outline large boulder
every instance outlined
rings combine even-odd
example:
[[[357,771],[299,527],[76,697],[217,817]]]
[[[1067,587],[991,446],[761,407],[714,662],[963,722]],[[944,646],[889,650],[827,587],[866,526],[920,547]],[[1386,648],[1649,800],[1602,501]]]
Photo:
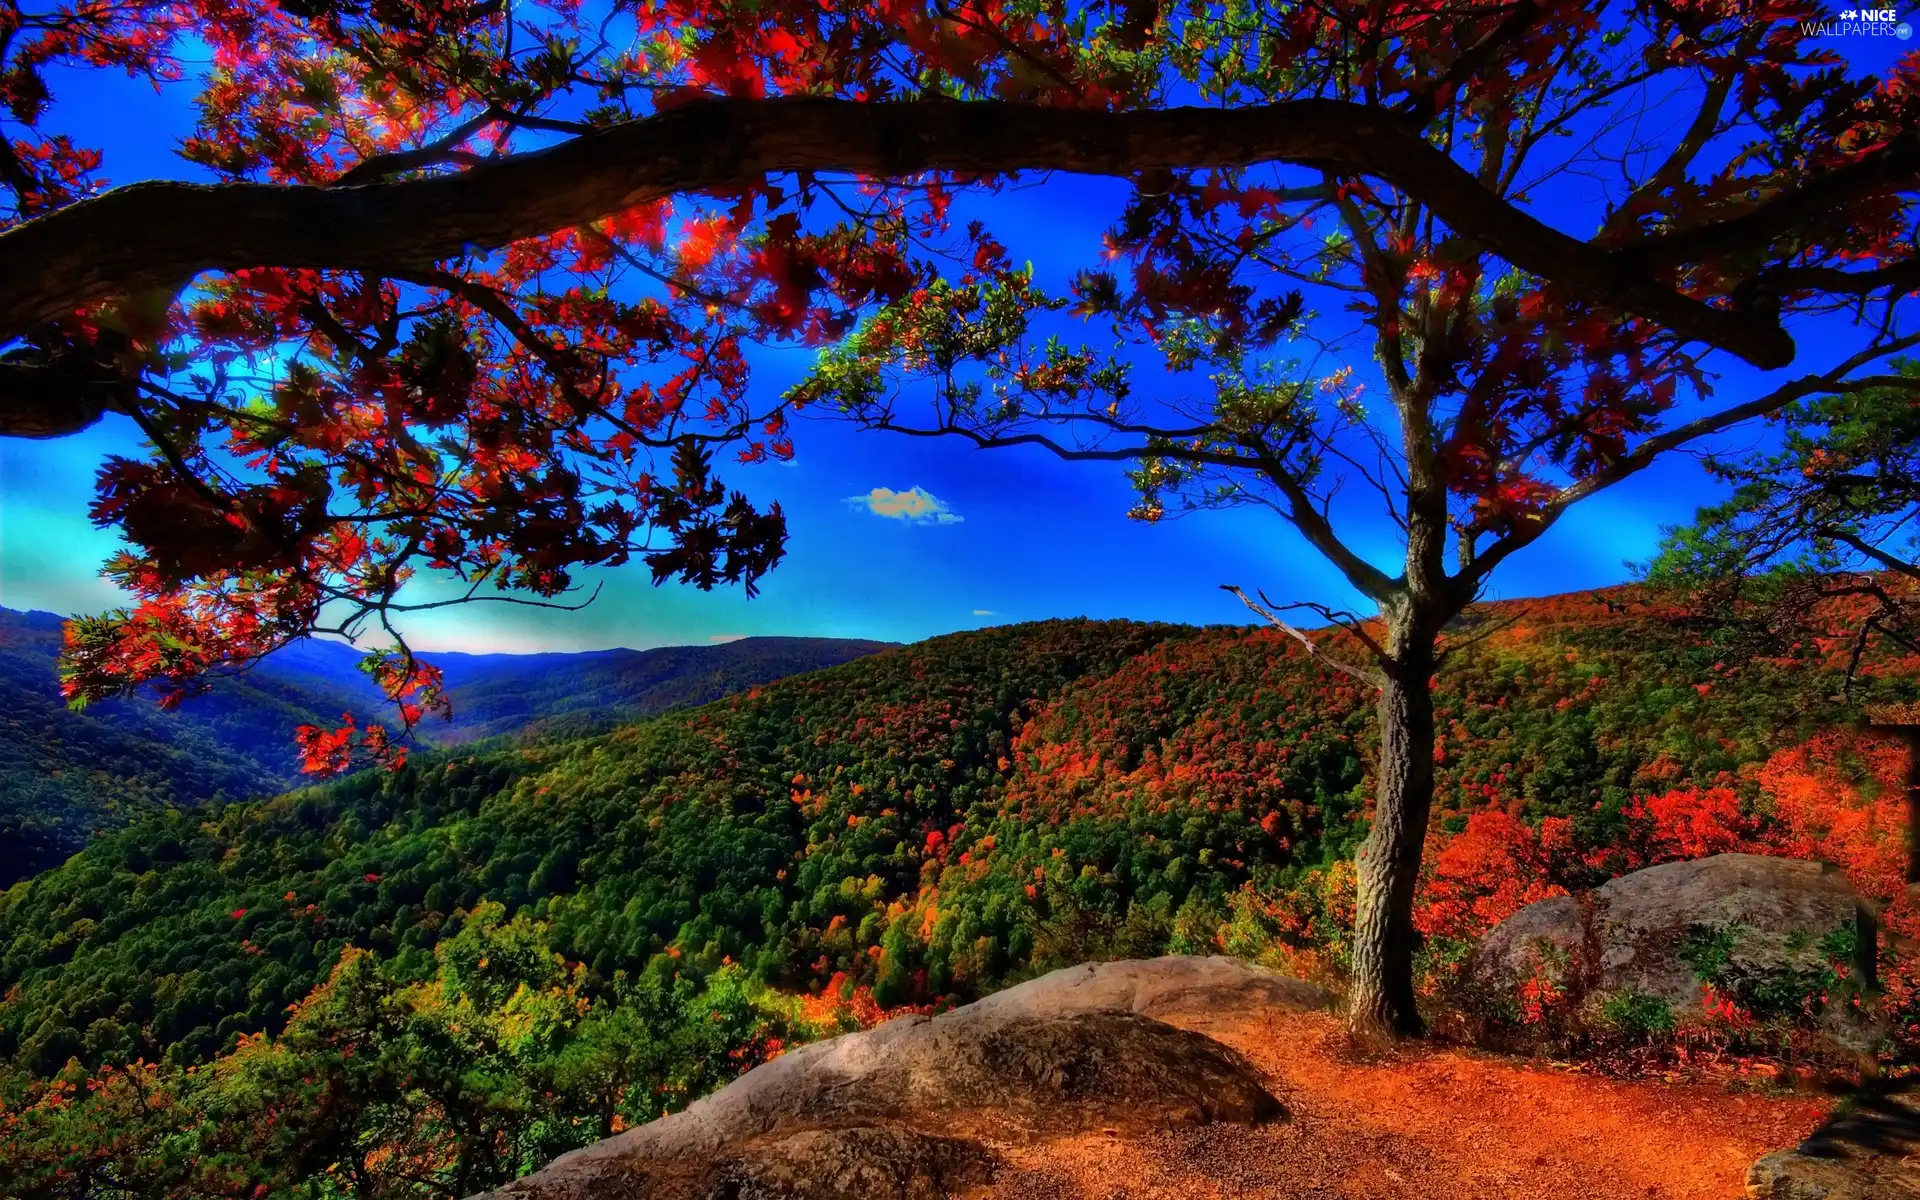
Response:
[[[706,1158],[688,1156],[660,1158],[629,1164],[629,1169],[588,1174],[558,1172],[559,1163],[500,1192],[496,1196],[645,1197],[649,1200],[816,1200],[943,1200],[989,1182],[1000,1164],[997,1156],[980,1142],[893,1125],[803,1130],[727,1146]]]
[[[684,1110],[564,1157],[491,1195],[561,1200],[644,1195],[655,1200],[742,1196],[805,1198],[856,1195],[875,1200],[906,1200],[945,1195],[990,1176],[996,1159],[989,1144],[1100,1130],[1133,1133],[1222,1121],[1248,1125],[1286,1119],[1284,1110],[1241,1054],[1201,1034],[1154,1018],[1200,1006],[1320,1008],[1332,1000],[1323,990],[1222,958],[1177,958],[1066,969],[935,1017],[913,1016],[790,1051]]]
[[[1528,905],[1493,930],[1476,950],[1468,968],[1468,981],[1488,994],[1512,996],[1520,983],[1542,970],[1576,1000],[1629,996],[1664,1002],[1675,1014],[1700,1011],[1704,984],[1761,1013],[1792,1011],[1803,998],[1831,992],[1836,958],[1855,973],[1871,968],[1875,933],[1866,907],[1838,869],[1818,862],[1743,854],[1724,854],[1703,859],[1662,864],[1616,878],[1585,896],[1562,896]],[[1820,1017],[1821,1028],[1839,1044],[1859,1051],[1879,1036],[1871,1022],[1845,1004],[1829,1003]]]

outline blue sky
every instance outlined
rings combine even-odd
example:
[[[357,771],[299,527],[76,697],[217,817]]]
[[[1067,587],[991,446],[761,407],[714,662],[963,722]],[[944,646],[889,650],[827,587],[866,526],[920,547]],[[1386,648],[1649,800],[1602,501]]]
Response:
[[[1038,450],[979,451],[959,443],[861,432],[831,421],[801,420],[794,463],[733,468],[724,477],[758,501],[779,499],[789,516],[789,554],[751,602],[736,590],[707,593],[673,584],[655,588],[638,564],[588,577],[604,587],[595,604],[574,614],[488,603],[412,616],[402,628],[421,649],[515,652],[698,643],[744,635],[842,636],[908,641],[981,625],[1079,615],[1208,623],[1244,621],[1248,614],[1216,584],[1239,583],[1275,596],[1349,606],[1355,599],[1335,573],[1273,514],[1257,509],[1192,514],[1149,527],[1125,519],[1134,497],[1117,464],[1065,464]],[[120,597],[96,573],[116,541],[86,520],[94,470],[108,453],[138,453],[129,422],[114,417],[79,436],[45,443],[0,438],[0,606],[72,614],[112,606]],[[1574,510],[1538,544],[1501,568],[1495,596],[1535,595],[1608,585],[1628,578],[1624,560],[1644,558],[1657,543],[1660,528],[1720,494],[1693,461],[1676,457]],[[148,85],[103,71],[58,74],[52,127],[106,151],[104,172],[114,183],[197,174],[171,152],[193,121],[184,90],[157,97]],[[1017,259],[1033,260],[1043,285],[1061,286],[1071,271],[1094,260],[1124,191],[1111,181],[1061,178],[994,198],[994,225]],[[1356,507],[1346,527],[1359,550],[1396,573],[1393,533],[1383,518]],[[755,356],[755,388],[782,389],[805,369],[806,353],[782,349]],[[1833,42],[1864,65],[1891,61],[1895,48],[1884,38]],[[1738,400],[1760,377],[1722,363],[1721,400]],[[1817,329],[1802,332],[1803,369],[1824,361]],[[1578,234],[1585,220],[1561,222]]]

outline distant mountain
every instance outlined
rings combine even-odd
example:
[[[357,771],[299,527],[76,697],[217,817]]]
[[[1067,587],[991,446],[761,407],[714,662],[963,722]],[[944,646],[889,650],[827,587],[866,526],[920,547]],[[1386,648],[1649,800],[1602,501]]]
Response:
[[[352,670],[353,649],[322,644],[290,648],[289,655],[169,712],[146,700],[111,700],[70,712],[59,695],[55,664],[62,640],[60,616],[0,609],[0,887],[57,864],[86,844],[95,831],[113,828],[156,806],[236,799],[279,791],[300,774],[289,731],[300,723],[339,718],[340,713],[372,714],[379,696],[369,680]]]
[[[169,712],[144,699],[113,700],[70,712],[59,696],[55,665],[62,639],[59,615],[0,609],[0,888],[62,862],[92,839],[152,809],[275,794],[303,781],[290,732],[301,723],[336,723],[344,712],[362,719],[383,719],[386,709],[377,688],[356,668],[361,654],[346,644],[312,640],[288,646],[248,672]],[[453,723],[429,722],[416,742],[450,744],[525,732],[541,737],[594,730],[873,653],[889,644],[835,639],[751,638],[720,645],[570,654],[506,655],[438,654],[456,710]]]
[[[752,637],[716,645],[667,647],[641,651],[624,649],[568,654],[490,655],[434,653],[429,658],[444,671],[454,715],[453,723],[429,722],[421,729],[426,741],[436,745],[458,744],[506,734],[546,737],[584,735],[680,706],[698,705],[778,679],[844,663],[898,645],[886,642],[821,638]]]

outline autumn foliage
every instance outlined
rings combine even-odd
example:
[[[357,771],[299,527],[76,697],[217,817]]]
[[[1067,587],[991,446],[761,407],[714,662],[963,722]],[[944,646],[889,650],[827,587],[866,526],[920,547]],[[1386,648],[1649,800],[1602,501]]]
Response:
[[[678,1105],[799,1041],[977,995],[1041,970],[1095,957],[1228,952],[1338,985],[1349,971],[1356,878],[1351,851],[1366,822],[1371,731],[1365,697],[1278,632],[1062,621],[961,634],[877,655],[596,737],[412,761],[269,802],[148,818],[0,899],[0,1040],[3,1143],[35,1171],[120,1153],[106,1130],[134,1100],[121,1069],[157,1072],[178,1103],[155,1109],[164,1130],[200,1129],[210,1113],[338,1112],[384,1150],[370,1171],[493,1178]],[[1519,602],[1493,609],[1508,625],[1462,657],[1434,693],[1445,723],[1437,815],[1417,903],[1425,1004],[1443,1005],[1463,947],[1524,904],[1652,863],[1731,849],[1827,858],[1844,866],[1897,932],[1910,928],[1900,887],[1904,753],[1887,736],[1856,730],[1832,695],[1848,654],[1845,644],[1732,662],[1690,628],[1625,593]],[[285,1119],[251,1142],[232,1118],[222,1161],[300,1173],[333,1153],[314,1118]],[[1677,1040],[1699,1058],[1752,1053],[1772,1029],[1734,995],[1719,991]],[[1920,1035],[1909,950],[1895,946],[1883,968],[1901,1063]],[[1567,993],[1547,969],[1513,1000],[1524,1031],[1554,1029]],[[456,1138],[457,1079],[477,1070],[494,1082],[485,1137]],[[1875,699],[1907,699],[1913,675],[1889,654],[1862,686]],[[60,1079],[99,1082],[98,1102],[69,1108]],[[328,1062],[322,1094],[294,1085]],[[378,1035],[355,1034],[362,1012],[379,1015]]]
[[[1361,329],[1431,331],[1417,382],[1436,424],[1420,448],[1463,535],[1491,546],[1483,571],[1548,525],[1573,494],[1643,466],[1659,423],[1681,398],[1710,391],[1710,347],[1776,367],[1794,359],[1786,318],[1910,292],[1903,132],[1916,125],[1912,59],[1873,79],[1793,29],[1819,6],[1788,0],[1730,10],[1675,4],[1304,4],[1227,20],[1206,5],[620,2],[605,14],[565,0],[518,6],[417,1],[77,0],[36,12],[0,4],[0,229],[20,265],[0,358],[0,412],[13,432],[54,436],[121,413],[150,448],[103,465],[92,515],[130,543],[106,568],[132,607],[72,625],[66,685],[76,703],[155,682],[172,695],[321,627],[393,641],[403,670],[378,673],[398,704],[430,709],[437,694],[406,653],[392,618],[418,605],[484,597],[551,603],[599,569],[639,560],[655,580],[752,589],[784,554],[784,519],[716,478],[716,454],[747,464],[792,456],[795,412],[820,404],[880,427],[905,427],[884,398],[904,376],[934,380],[952,406],[942,427],[989,443],[1071,417],[1113,434],[1181,428],[1138,405],[1140,363],[1221,382],[1195,444],[1159,431],[1136,445],[1144,518],[1206,491],[1210,467],[1257,466],[1310,493],[1320,457],[1295,435],[1358,433],[1364,389],[1344,366],[1306,382],[1269,378],[1258,359],[1360,297]],[[352,192],[364,213],[433,212],[430,228],[472,233],[417,259],[363,245],[380,221],[346,215],[318,250],[271,244],[234,263],[195,246],[176,272],[134,256],[108,270],[60,271],[36,256],[107,208],[112,165],[60,132],[51,72],[118,70],[196,95],[197,121],[180,154],[219,181],[255,185],[260,209]],[[845,104],[838,145],[786,147],[793,162],[870,161],[866,170],[760,169],[744,151],[656,187],[537,176],[540,149],[598,145],[703,105],[726,138],[744,138],[798,101]],[[1626,181],[1589,242],[1546,228],[1519,180],[1556,162],[1551,131],[1589,133],[1608,98],[1650,81],[1700,107],[1675,144],[1634,146],[1650,173]],[[1011,235],[967,206],[1022,169],[1093,169],[1126,178],[1134,192],[1097,258],[1052,295],[1006,252]],[[943,125],[964,104],[1023,132],[1048,114],[1170,120],[979,145]],[[315,769],[387,758],[401,740],[384,729],[303,732]],[[783,397],[750,386],[756,344],[821,348],[818,370]],[[1248,149],[1238,128],[1182,135],[1187,103],[1232,111],[1263,106],[1274,145]],[[488,212],[461,207],[510,165],[529,181]],[[1068,312],[1111,326],[1111,345],[1055,340]],[[906,131],[880,150],[861,147],[865,105]],[[1862,368],[1899,347],[1897,331],[1848,361]],[[925,169],[889,168],[903,145],[926,146]]]

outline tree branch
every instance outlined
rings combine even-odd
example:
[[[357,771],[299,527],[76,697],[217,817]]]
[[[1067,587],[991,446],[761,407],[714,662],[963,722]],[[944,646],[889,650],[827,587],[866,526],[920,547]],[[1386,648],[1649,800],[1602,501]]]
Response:
[[[1905,387],[1920,391],[1920,383],[1910,377],[1897,375],[1845,379],[1846,374],[1873,360],[1920,342],[1920,334],[1861,351],[1830,371],[1793,380],[1747,402],[1696,419],[1649,438],[1605,468],[1598,470],[1561,490],[1536,519],[1504,535],[1484,553],[1475,557],[1472,579],[1482,579],[1510,555],[1537,540],[1569,507],[1643,470],[1664,453],[1752,419],[1772,414],[1799,400],[1815,394],[1853,392],[1872,387]]]
[[[1408,119],[1423,124],[1433,119],[1442,100],[1441,93],[1480,69],[1500,50],[1520,38],[1545,14],[1541,6],[1531,0],[1520,0],[1501,22],[1477,43],[1467,49],[1438,76],[1423,85],[1417,96],[1402,107],[1401,111]]]
[[[1495,634],[1516,625],[1525,614],[1517,611],[1503,618],[1482,622],[1469,634],[1459,637],[1449,636],[1436,655],[1435,661],[1436,667],[1445,664],[1461,651],[1483,642]]]
[[[1235,595],[1250,609],[1302,644],[1315,661],[1346,674],[1376,689],[1384,686],[1385,678],[1381,674],[1352,665],[1329,655],[1303,631],[1281,619],[1267,608],[1251,599],[1236,585],[1219,585],[1222,589]]]
[[[1735,291],[1776,295],[1806,289],[1845,295],[1866,296],[1886,288],[1895,296],[1920,289],[1920,259],[1910,259],[1871,270],[1850,271],[1837,267],[1787,267],[1761,273],[1744,283]]]
[[[1686,298],[1638,271],[1627,259],[1556,230],[1483,188],[1473,175],[1394,114],[1340,101],[1303,100],[1229,110],[1186,108],[1115,113],[996,102],[861,102],[792,96],[771,100],[712,99],[581,135],[568,142],[443,175],[338,188],[159,181],[126,185],[0,232],[0,338],[10,337],[114,295],[182,285],[201,271],[272,267],[379,272],[434,262],[583,224],[670,194],[737,187],[774,173],[842,171],[896,179],[936,170],[974,176],[1047,169],[1126,177],[1144,169],[1294,162],[1377,177],[1418,198],[1451,227],[1520,267],[1594,303],[1632,313],[1771,369],[1792,361],[1793,343],[1776,321]],[[1741,228],[1773,228],[1779,221],[1748,214]]]
[[[1364,559],[1340,539],[1326,513],[1314,507],[1312,496],[1304,485],[1262,446],[1247,447],[1260,467],[1261,472],[1288,501],[1286,518],[1316,550],[1338,569],[1355,588],[1375,601],[1385,601],[1396,589],[1396,581]]]
[[[1359,641],[1381,662],[1391,661],[1391,655],[1367,631],[1363,620],[1355,614],[1345,610],[1336,611],[1325,605],[1310,601],[1300,601],[1285,605],[1274,602],[1263,590],[1257,590],[1261,602],[1276,613],[1286,611],[1290,608],[1303,608],[1313,612],[1330,624],[1340,626]]]
[[[457,151],[457,147],[490,124],[513,122],[511,115],[492,106],[433,141],[417,148],[380,154],[367,158],[335,178],[330,186],[341,187],[366,183],[415,168],[451,162],[466,166],[476,166],[486,161],[485,156]]]
[[[1847,165],[1811,174],[1795,186],[1742,215],[1660,236],[1620,249],[1619,261],[1637,270],[1676,266],[1762,247],[1815,216],[1871,196],[1913,187],[1920,176],[1920,136],[1908,135]]]
[[[1846,545],[1890,571],[1920,582],[1920,568],[1866,542],[1848,531],[1828,526],[1819,526],[1814,531],[1815,535]]]

